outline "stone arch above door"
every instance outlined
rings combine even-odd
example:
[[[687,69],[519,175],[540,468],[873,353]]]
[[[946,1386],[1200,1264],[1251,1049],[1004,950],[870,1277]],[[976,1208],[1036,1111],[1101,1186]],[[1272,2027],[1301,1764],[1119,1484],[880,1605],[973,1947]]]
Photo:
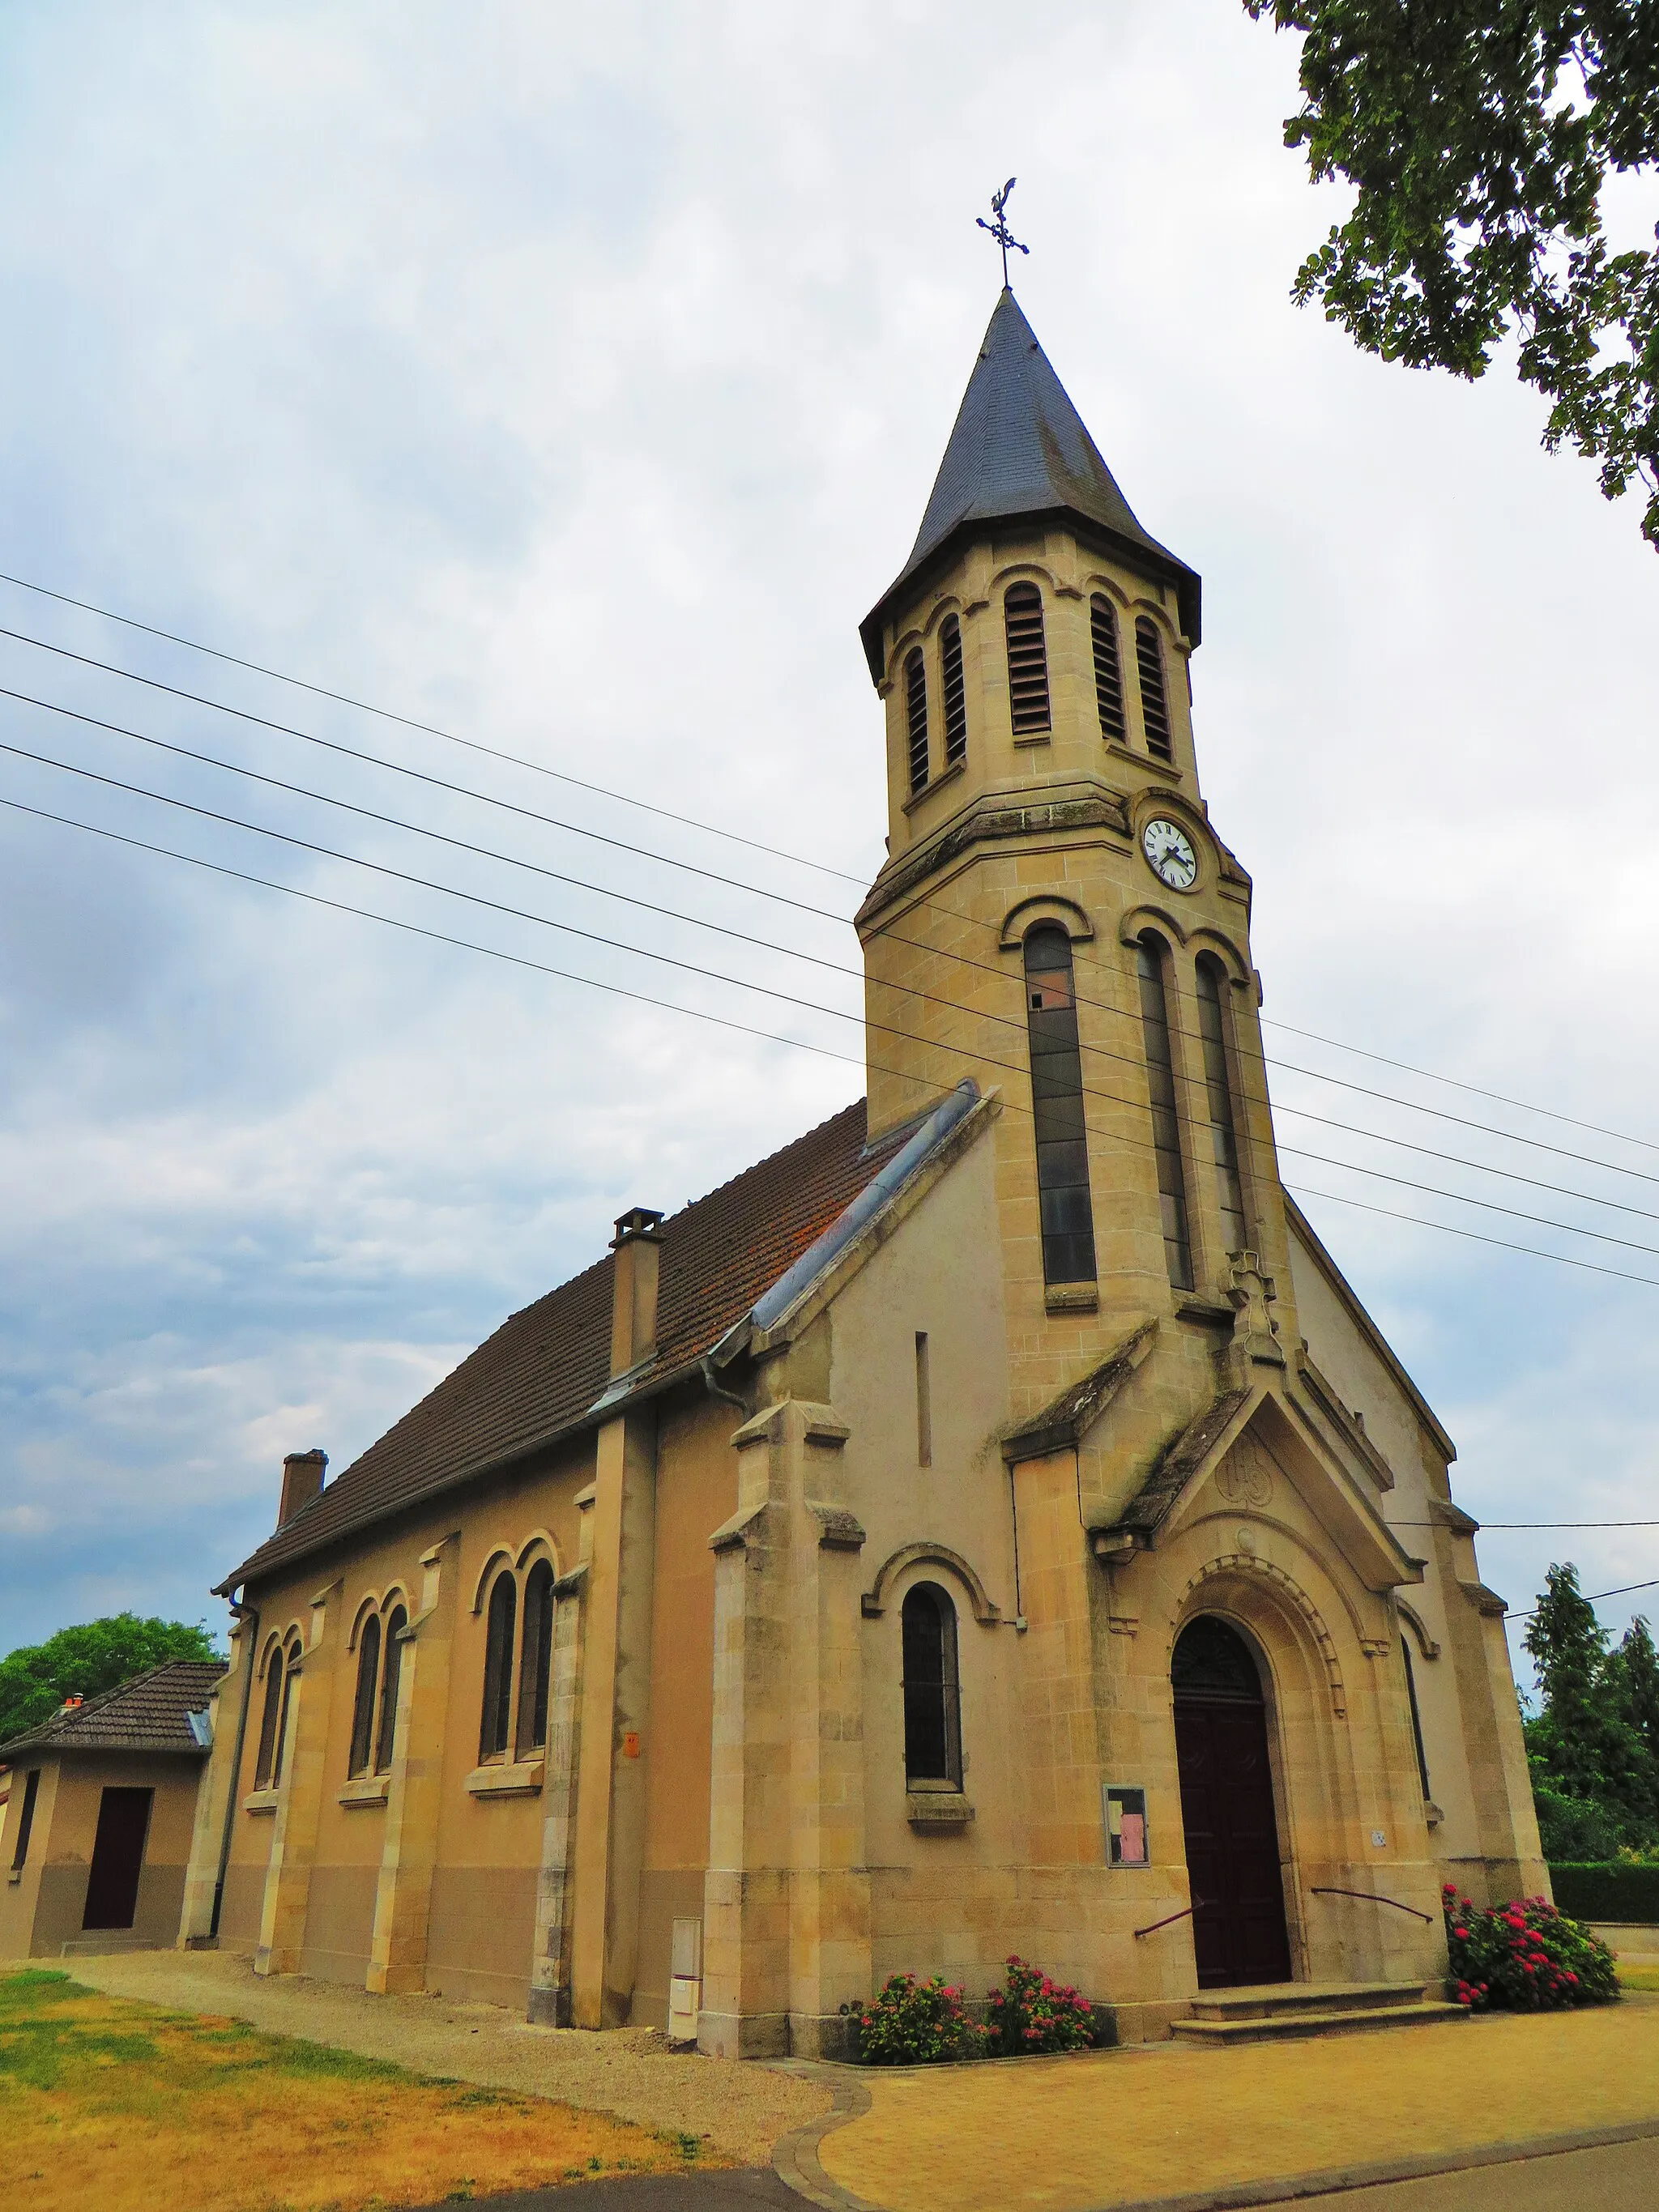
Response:
[[[1224,1576],[1237,1576],[1261,1588],[1298,1620],[1315,1646],[1327,1678],[1333,1716],[1340,1720],[1346,1717],[1347,1700],[1339,1654],[1322,1613],[1304,1589],[1286,1571],[1251,1553],[1241,1550],[1214,1555],[1188,1579],[1169,1616],[1169,1650],[1171,1654],[1177,1635],[1196,1609],[1193,1599],[1206,1583]]]

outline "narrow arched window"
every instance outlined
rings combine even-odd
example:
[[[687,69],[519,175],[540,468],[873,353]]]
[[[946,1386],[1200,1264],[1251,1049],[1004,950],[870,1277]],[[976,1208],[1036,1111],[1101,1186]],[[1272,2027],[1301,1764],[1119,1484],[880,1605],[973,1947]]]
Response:
[[[510,1740],[512,1681],[517,1603],[516,1587],[511,1571],[502,1571],[495,1581],[489,1602],[480,1756],[486,1759],[507,1752]]]
[[[952,614],[943,624],[940,635],[941,686],[945,744],[945,762],[947,768],[965,760],[967,744],[967,715],[961,630],[957,617]]]
[[[1121,744],[1127,741],[1127,723],[1124,707],[1118,626],[1115,611],[1109,599],[1097,593],[1091,599],[1091,616],[1092,651],[1098,716],[1103,738]]]
[[[262,1790],[271,1785],[276,1759],[278,1723],[283,1707],[284,1668],[282,1650],[273,1647],[267,1658],[266,1680],[254,1780],[255,1790]]]
[[[1249,1238],[1243,1200],[1223,1000],[1224,972],[1214,957],[1204,954],[1196,963],[1196,985],[1209,1124],[1215,1166],[1217,1195],[1225,1249],[1230,1253],[1247,1246]]]
[[[1167,761],[1173,759],[1173,752],[1162,647],[1157,624],[1144,616],[1136,622],[1136,658],[1141,692],[1142,719],[1148,751]]]
[[[280,1705],[277,1715],[274,1752],[270,1777],[272,1787],[279,1784],[283,1774],[294,1686],[302,1654],[301,1646],[295,1642],[289,1646],[283,1674]]]
[[[905,662],[905,695],[909,781],[912,793],[921,791],[929,781],[929,757],[926,676],[924,655],[919,647],[909,653]]]
[[[1164,948],[1160,939],[1150,933],[1137,942],[1137,963],[1163,1234],[1169,1279],[1176,1289],[1192,1290],[1194,1282],[1176,1083],[1165,994]]]
[[[387,1616],[385,1632],[386,1643],[374,1765],[377,1773],[390,1772],[393,1759],[404,1632],[407,1626],[407,1611],[399,1604]]]
[[[912,1787],[927,1784],[960,1788],[963,1780],[956,1610],[946,1592],[933,1583],[917,1583],[906,1594],[902,1610],[902,1680],[907,1784]]]
[[[1004,600],[1012,732],[1017,735],[1048,730],[1051,726],[1048,669],[1042,599],[1037,586],[1028,581],[1011,586]]]
[[[551,1678],[555,1601],[551,1564],[542,1559],[531,1568],[525,1588],[517,1747],[520,1758],[547,1743]]]
[[[1070,939],[1062,927],[1040,924],[1024,939],[1024,963],[1041,1230],[1046,1283],[1089,1283],[1096,1279],[1096,1264],[1077,1014]]]
[[[1401,1646],[1403,1659],[1410,1713],[1422,1796],[1426,1804],[1431,1797],[1426,1753],[1413,1666],[1408,1645],[1402,1633]]]
[[[357,1778],[368,1771],[373,1744],[382,1627],[377,1615],[371,1614],[362,1626],[359,1639],[358,1663],[349,1769],[349,1777]]]

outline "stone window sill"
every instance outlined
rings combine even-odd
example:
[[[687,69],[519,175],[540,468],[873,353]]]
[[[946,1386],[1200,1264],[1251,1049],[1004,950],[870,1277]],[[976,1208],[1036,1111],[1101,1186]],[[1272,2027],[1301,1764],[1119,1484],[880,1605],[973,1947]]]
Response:
[[[1181,781],[1182,771],[1178,765],[1147,750],[1142,750],[1115,741],[1109,741],[1106,745],[1108,754],[1130,762],[1176,785]]]
[[[951,763],[928,782],[912,793],[901,806],[907,817],[946,785],[961,778],[965,773],[965,758]]]
[[[1049,1284],[1045,1290],[1045,1309],[1049,1315],[1073,1312],[1096,1312],[1098,1309],[1098,1290],[1096,1283]]]
[[[9,1870],[7,1878],[9,1886],[15,1886],[21,1883],[23,1871],[21,1868]]]
[[[349,1781],[339,1792],[337,1801],[343,1807],[385,1806],[389,1796],[390,1775],[359,1777]]]
[[[975,1808],[959,1790],[911,1790],[907,1792],[906,1817],[913,1827],[929,1829],[952,1829],[964,1826],[975,1819]]]
[[[253,1791],[244,1799],[243,1808],[246,1814],[258,1815],[275,1814],[280,1797],[280,1790],[275,1786]]]
[[[467,1778],[466,1789],[475,1797],[493,1798],[538,1794],[543,1785],[545,1759],[540,1756],[527,1761],[488,1765],[475,1769]]]

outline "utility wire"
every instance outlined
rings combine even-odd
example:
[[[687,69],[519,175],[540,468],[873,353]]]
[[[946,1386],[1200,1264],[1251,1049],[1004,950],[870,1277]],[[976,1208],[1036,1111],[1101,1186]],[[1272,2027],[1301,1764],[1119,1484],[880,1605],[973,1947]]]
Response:
[[[1585,1601],[1594,1604],[1606,1599],[1659,1587],[1659,1581],[1648,1581],[1601,1593],[1589,1594]],[[1509,1611],[1504,1617],[1510,1620],[1531,1619],[1542,1608],[1535,1607],[1522,1612]]]
[[[287,844],[323,858],[361,867],[441,895],[459,898],[500,913],[639,957],[663,964],[698,977],[763,995],[803,1010],[861,1025],[925,1049],[953,1049],[944,1039],[929,1039],[862,1014],[806,1000],[799,995],[717,970],[524,909],[454,886],[330,848],[233,815],[67,763],[52,757],[8,744],[0,744],[1,751],[205,818]],[[1278,1148],[1281,1152],[1446,1199],[1451,1201],[1465,1203],[1565,1233],[1583,1237],[1659,1257],[1659,1248],[1590,1228],[1565,1224],[1473,1195],[1455,1193],[1350,1161],[1332,1158],[1299,1147],[1282,1146]],[[208,760],[207,756],[106,723],[96,726],[139,738],[141,741],[198,761]],[[1136,1107],[1139,1101],[1083,1085],[1083,1094],[1116,1106]],[[1017,1062],[1004,1062],[988,1054],[976,1054],[982,1063],[1018,1077],[1027,1072]],[[413,827],[344,801],[331,801],[353,812],[370,814],[371,818],[400,827]],[[236,770],[260,781],[273,784],[292,793],[301,788],[251,771]],[[40,702],[0,687],[0,695],[27,700],[27,703],[50,706],[50,702]],[[78,720],[96,720],[70,709],[52,708]],[[424,832],[449,845],[461,842],[434,833]],[[480,854],[484,848],[465,846],[466,850]],[[508,857],[492,854],[486,856],[499,859]],[[1139,1148],[1156,1150],[1150,1143]],[[536,864],[520,863],[533,869]],[[537,873],[552,872],[535,868]]]
[[[475,801],[490,805],[545,825],[586,837],[608,846],[699,877],[818,918],[844,923],[847,918],[834,909],[823,908],[805,902],[720,874],[718,871],[708,870],[620,839],[603,836],[602,834],[453,781],[441,778],[368,751],[319,737],[314,733],[252,713],[230,705],[228,703],[137,673],[118,665],[64,647],[19,630],[0,626],[1,635],[63,659],[67,659],[195,704]],[[1241,1057],[1260,1060],[1263,1065],[1279,1067],[1283,1072],[1357,1092],[1358,1094],[1459,1125],[1498,1139],[1542,1150],[1561,1158],[1571,1158],[1581,1164],[1589,1164],[1610,1173],[1622,1174],[1633,1178],[1659,1184],[1659,1176],[1546,1144],[1519,1133],[1447,1113],[1414,1100],[1404,1099],[1374,1089],[1322,1070],[1312,1069],[1273,1057],[1264,1052],[1254,1052],[1243,1047]],[[459,737],[437,726],[411,720],[410,719],[217,651],[216,648],[196,645],[191,641],[0,573],[0,580],[20,585],[21,588],[40,592],[43,596],[64,599],[67,603],[390,720],[443,738],[452,743],[525,767],[538,768],[540,765]],[[1516,1108],[1560,1121],[1569,1125],[1596,1130],[1595,1132],[1646,1149],[1659,1150],[1647,1140],[1577,1121],[1575,1118],[1553,1113],[1552,1109],[1532,1107],[1522,1102],[1505,1099],[1502,1095],[1480,1091],[1480,1087],[1460,1083],[1456,1079],[1416,1068],[1407,1063],[1389,1060],[1386,1056],[1364,1051],[1365,1048],[1346,1046],[1340,1042],[1318,1036],[1316,1034],[1263,1018],[1265,1024],[1382,1063],[1399,1066],[1401,1070],[1491,1097]],[[645,806],[645,811],[698,830],[708,830],[710,827],[661,808],[647,805],[607,788],[569,777],[562,778],[581,787],[623,803]],[[981,917],[967,915],[953,907],[929,900],[920,903],[951,918],[985,928],[994,928],[994,925],[985,922]],[[1006,967],[975,960],[957,950],[942,956],[1001,977],[1007,974]],[[1127,1019],[1137,1019],[1135,1010],[1100,1000],[1087,1000],[1078,994],[1079,1003]],[[801,861],[800,856],[740,837],[734,840],[751,848],[809,866],[819,864]],[[889,940],[923,952],[933,952],[937,957],[940,949],[887,932]],[[1074,950],[1074,960],[1078,965],[1095,968],[1115,980],[1115,970]],[[7,695],[46,708],[52,711],[72,714],[73,710],[15,691]],[[823,966],[836,966],[815,956],[797,952],[793,948],[774,946],[773,950]],[[591,885],[584,886],[601,896],[614,896],[625,902],[648,905],[649,902],[630,899],[628,895]],[[720,929],[720,924],[702,923],[696,916],[679,915],[676,917],[692,925]],[[1302,1115],[1304,1118],[1320,1120],[1322,1117],[1290,1106],[1280,1110]],[[1619,1202],[1589,1198],[1587,1194],[1563,1194],[1586,1198],[1588,1202],[1617,1205]],[[1462,1163],[1499,1175],[1509,1171],[1486,1167],[1480,1163]],[[139,738],[143,742],[160,744],[162,741],[143,738],[142,733],[125,730],[122,733]],[[238,770],[222,761],[211,763],[233,772],[253,774],[253,771]],[[1176,1024],[1178,1033],[1194,1042],[1202,1041]],[[323,799],[323,803],[343,805],[348,803],[327,799],[324,794],[307,794]],[[1104,1048],[1090,1045],[1085,1049],[1103,1053]],[[77,718],[96,723],[97,718],[83,715]],[[119,726],[99,722],[98,726],[111,729]],[[418,834],[439,836],[442,833],[417,831]],[[743,933],[722,931],[722,933],[741,936]],[[527,862],[513,863],[525,866],[534,865]],[[827,872],[844,876],[845,871]],[[210,756],[192,756],[206,761]],[[1540,1185],[1540,1188],[1560,1188],[1551,1185]],[[730,835],[714,830],[714,835]],[[1391,1142],[1404,1142],[1398,1139],[1382,1139]],[[556,775],[559,772],[544,770],[548,774]],[[1127,1055],[1105,1055],[1127,1059]],[[1356,1132],[1374,1136],[1376,1133]],[[1634,1212],[1642,1209],[1625,1208]],[[848,877],[848,880],[861,879]]]
[[[338,912],[349,914],[411,934],[491,957],[563,980],[577,982],[616,996],[684,1015],[731,1030],[906,1080],[918,1080],[909,1072],[884,1067],[862,1055],[854,1055],[776,1033],[591,977],[415,924],[216,862],[16,800],[0,797],[0,804],[15,811],[75,829],[118,843],[178,860],[203,870],[273,890]],[[1298,1194],[1318,1199],[1328,1199],[1390,1218],[1562,1264],[1579,1270],[1640,1283],[1659,1289],[1659,1278],[1649,1278],[1491,1237],[1445,1224],[1305,1188]],[[198,815],[246,829],[308,851],[367,867],[410,884],[422,884],[423,880],[370,862],[352,860],[354,856],[333,854],[327,849],[277,831],[267,830],[161,794],[150,793],[88,770],[71,769],[72,773],[109,786],[137,793]],[[520,912],[471,894],[455,892],[455,896],[512,915]],[[1004,1104],[1030,1117],[1032,1110],[1016,1100],[1005,1098]],[[1120,1140],[1139,1150],[1156,1150],[1151,1144],[1127,1139]],[[44,761],[45,757],[23,753],[24,757]],[[540,921],[545,918],[526,915],[520,918]],[[7,746],[4,750],[21,753],[21,749]],[[425,886],[443,890],[448,886]]]

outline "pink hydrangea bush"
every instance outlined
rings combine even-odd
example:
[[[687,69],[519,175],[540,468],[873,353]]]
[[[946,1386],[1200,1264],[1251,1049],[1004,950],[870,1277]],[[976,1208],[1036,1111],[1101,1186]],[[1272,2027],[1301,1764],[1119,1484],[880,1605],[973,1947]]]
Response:
[[[1449,1962],[1457,2001],[1474,2011],[1493,2008],[1539,2010],[1612,2002],[1620,1996],[1614,1960],[1609,1948],[1578,1923],[1563,1916],[1542,1897],[1520,1900],[1496,1909],[1477,1908],[1449,1882],[1442,1888]]]
[[[963,2005],[963,1991],[937,1976],[920,1984],[913,1974],[894,1974],[868,2003],[844,2005],[841,2009],[853,2019],[860,2061],[872,2064],[912,2064],[948,2063],[985,2057],[991,2031],[969,2015]]]
[[[1005,1962],[1005,1987],[989,1993],[990,2031],[997,2056],[1040,2055],[1085,2048],[1096,2039],[1095,2008],[1072,1986],[1060,1984],[1013,1954]]]

